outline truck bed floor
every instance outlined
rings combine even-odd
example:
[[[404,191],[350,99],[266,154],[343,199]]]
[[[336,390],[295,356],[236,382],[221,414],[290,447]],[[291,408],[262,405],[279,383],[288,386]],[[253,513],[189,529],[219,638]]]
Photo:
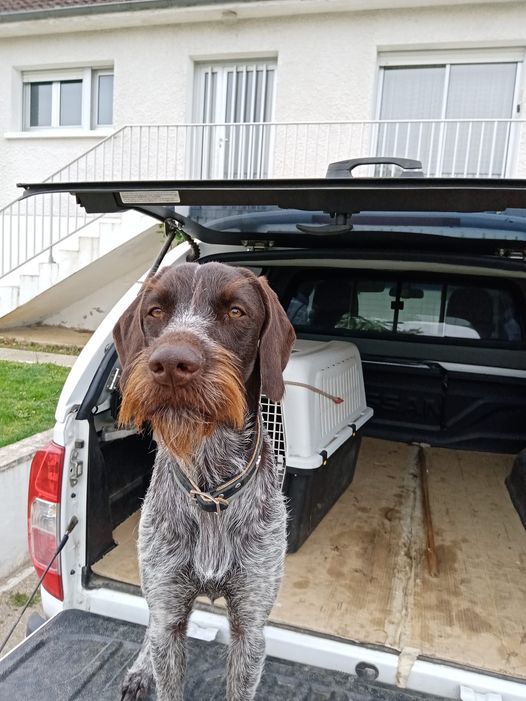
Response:
[[[354,481],[298,552],[287,557],[285,578],[271,617],[273,622],[357,642],[384,646],[396,650],[412,647],[421,655],[517,678],[526,678],[526,532],[513,508],[504,483],[513,456],[426,448],[431,508],[439,565],[438,577],[431,577],[428,571],[420,485],[415,446],[373,439],[364,439]],[[134,542],[139,514],[135,514],[117,528],[114,534],[118,546],[92,567],[97,574],[132,584],[139,584]]]

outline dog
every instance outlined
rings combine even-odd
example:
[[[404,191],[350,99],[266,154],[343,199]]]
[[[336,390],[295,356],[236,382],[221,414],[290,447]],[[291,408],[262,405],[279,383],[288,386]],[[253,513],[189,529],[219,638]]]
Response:
[[[261,391],[272,401],[280,401],[284,391],[283,371],[289,358],[295,338],[293,327],[267,281],[247,270],[213,262],[204,264],[190,263],[165,268],[145,283],[140,293],[118,321],[113,335],[122,368],[120,422],[142,429],[145,423],[151,425],[158,447],[151,481],[142,507],[139,529],[138,552],[142,589],[151,613],[142,648],[122,684],[122,700],[129,701],[145,698],[155,682],[159,701],[183,701],[186,660],[185,642],[188,619],[196,596],[225,597],[230,628],[230,641],[227,659],[227,698],[231,701],[249,701],[254,698],[263,668],[265,654],[264,627],[276,597],[282,575],[286,548],[286,510],[269,439],[262,424],[259,408]]]

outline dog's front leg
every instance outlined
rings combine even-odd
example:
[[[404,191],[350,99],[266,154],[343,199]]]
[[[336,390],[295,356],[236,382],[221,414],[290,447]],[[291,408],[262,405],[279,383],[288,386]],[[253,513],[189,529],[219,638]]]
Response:
[[[263,596],[247,596],[245,591],[239,593],[227,597],[231,639],[228,652],[227,691],[227,701],[250,701],[254,698],[264,665],[265,653],[264,627],[268,614],[269,608]]]
[[[252,627],[237,626],[231,628],[231,642],[229,647],[228,656],[227,697],[228,701],[252,701],[259,683],[265,659],[265,643],[263,631],[263,626],[258,628]]]
[[[149,635],[147,630],[138,656],[128,671],[122,685],[122,690],[121,701],[140,701],[146,698],[153,683],[153,672],[150,652]]]
[[[174,619],[162,621],[163,611],[156,619],[155,630],[151,633],[150,644],[150,652],[152,659],[153,669],[157,691],[158,701],[183,701],[184,680],[186,669],[186,631],[187,619]]]
[[[184,587],[176,587],[169,592],[167,597],[161,596],[152,603],[150,598],[150,624],[149,628],[150,652],[152,662],[158,701],[182,701],[186,668],[186,630],[195,594]]]

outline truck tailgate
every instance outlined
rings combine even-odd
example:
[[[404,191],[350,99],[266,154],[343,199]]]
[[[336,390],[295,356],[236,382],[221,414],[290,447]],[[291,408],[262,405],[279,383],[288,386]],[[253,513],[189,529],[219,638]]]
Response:
[[[7,701],[77,701],[81,700],[118,701],[120,685],[126,669],[139,650],[144,632],[143,626],[71,609],[57,615],[0,661],[0,701]],[[341,701],[403,701],[438,700],[438,697],[409,692],[377,684],[366,683],[348,674],[326,670],[269,657],[266,661],[264,674],[256,697],[257,701],[320,701],[337,699]],[[224,675],[226,658],[224,645],[189,638],[188,672],[185,698],[189,701],[219,701],[225,699]]]

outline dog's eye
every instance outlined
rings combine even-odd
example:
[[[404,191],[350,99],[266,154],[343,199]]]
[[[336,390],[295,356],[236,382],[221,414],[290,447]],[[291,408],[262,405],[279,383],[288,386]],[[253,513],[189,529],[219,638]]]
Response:
[[[244,316],[244,312],[238,307],[235,306],[231,307],[227,315],[231,318],[239,318],[243,316]]]
[[[149,315],[157,319],[161,318],[163,316],[163,312],[161,308],[157,307],[154,307],[149,311]]]

